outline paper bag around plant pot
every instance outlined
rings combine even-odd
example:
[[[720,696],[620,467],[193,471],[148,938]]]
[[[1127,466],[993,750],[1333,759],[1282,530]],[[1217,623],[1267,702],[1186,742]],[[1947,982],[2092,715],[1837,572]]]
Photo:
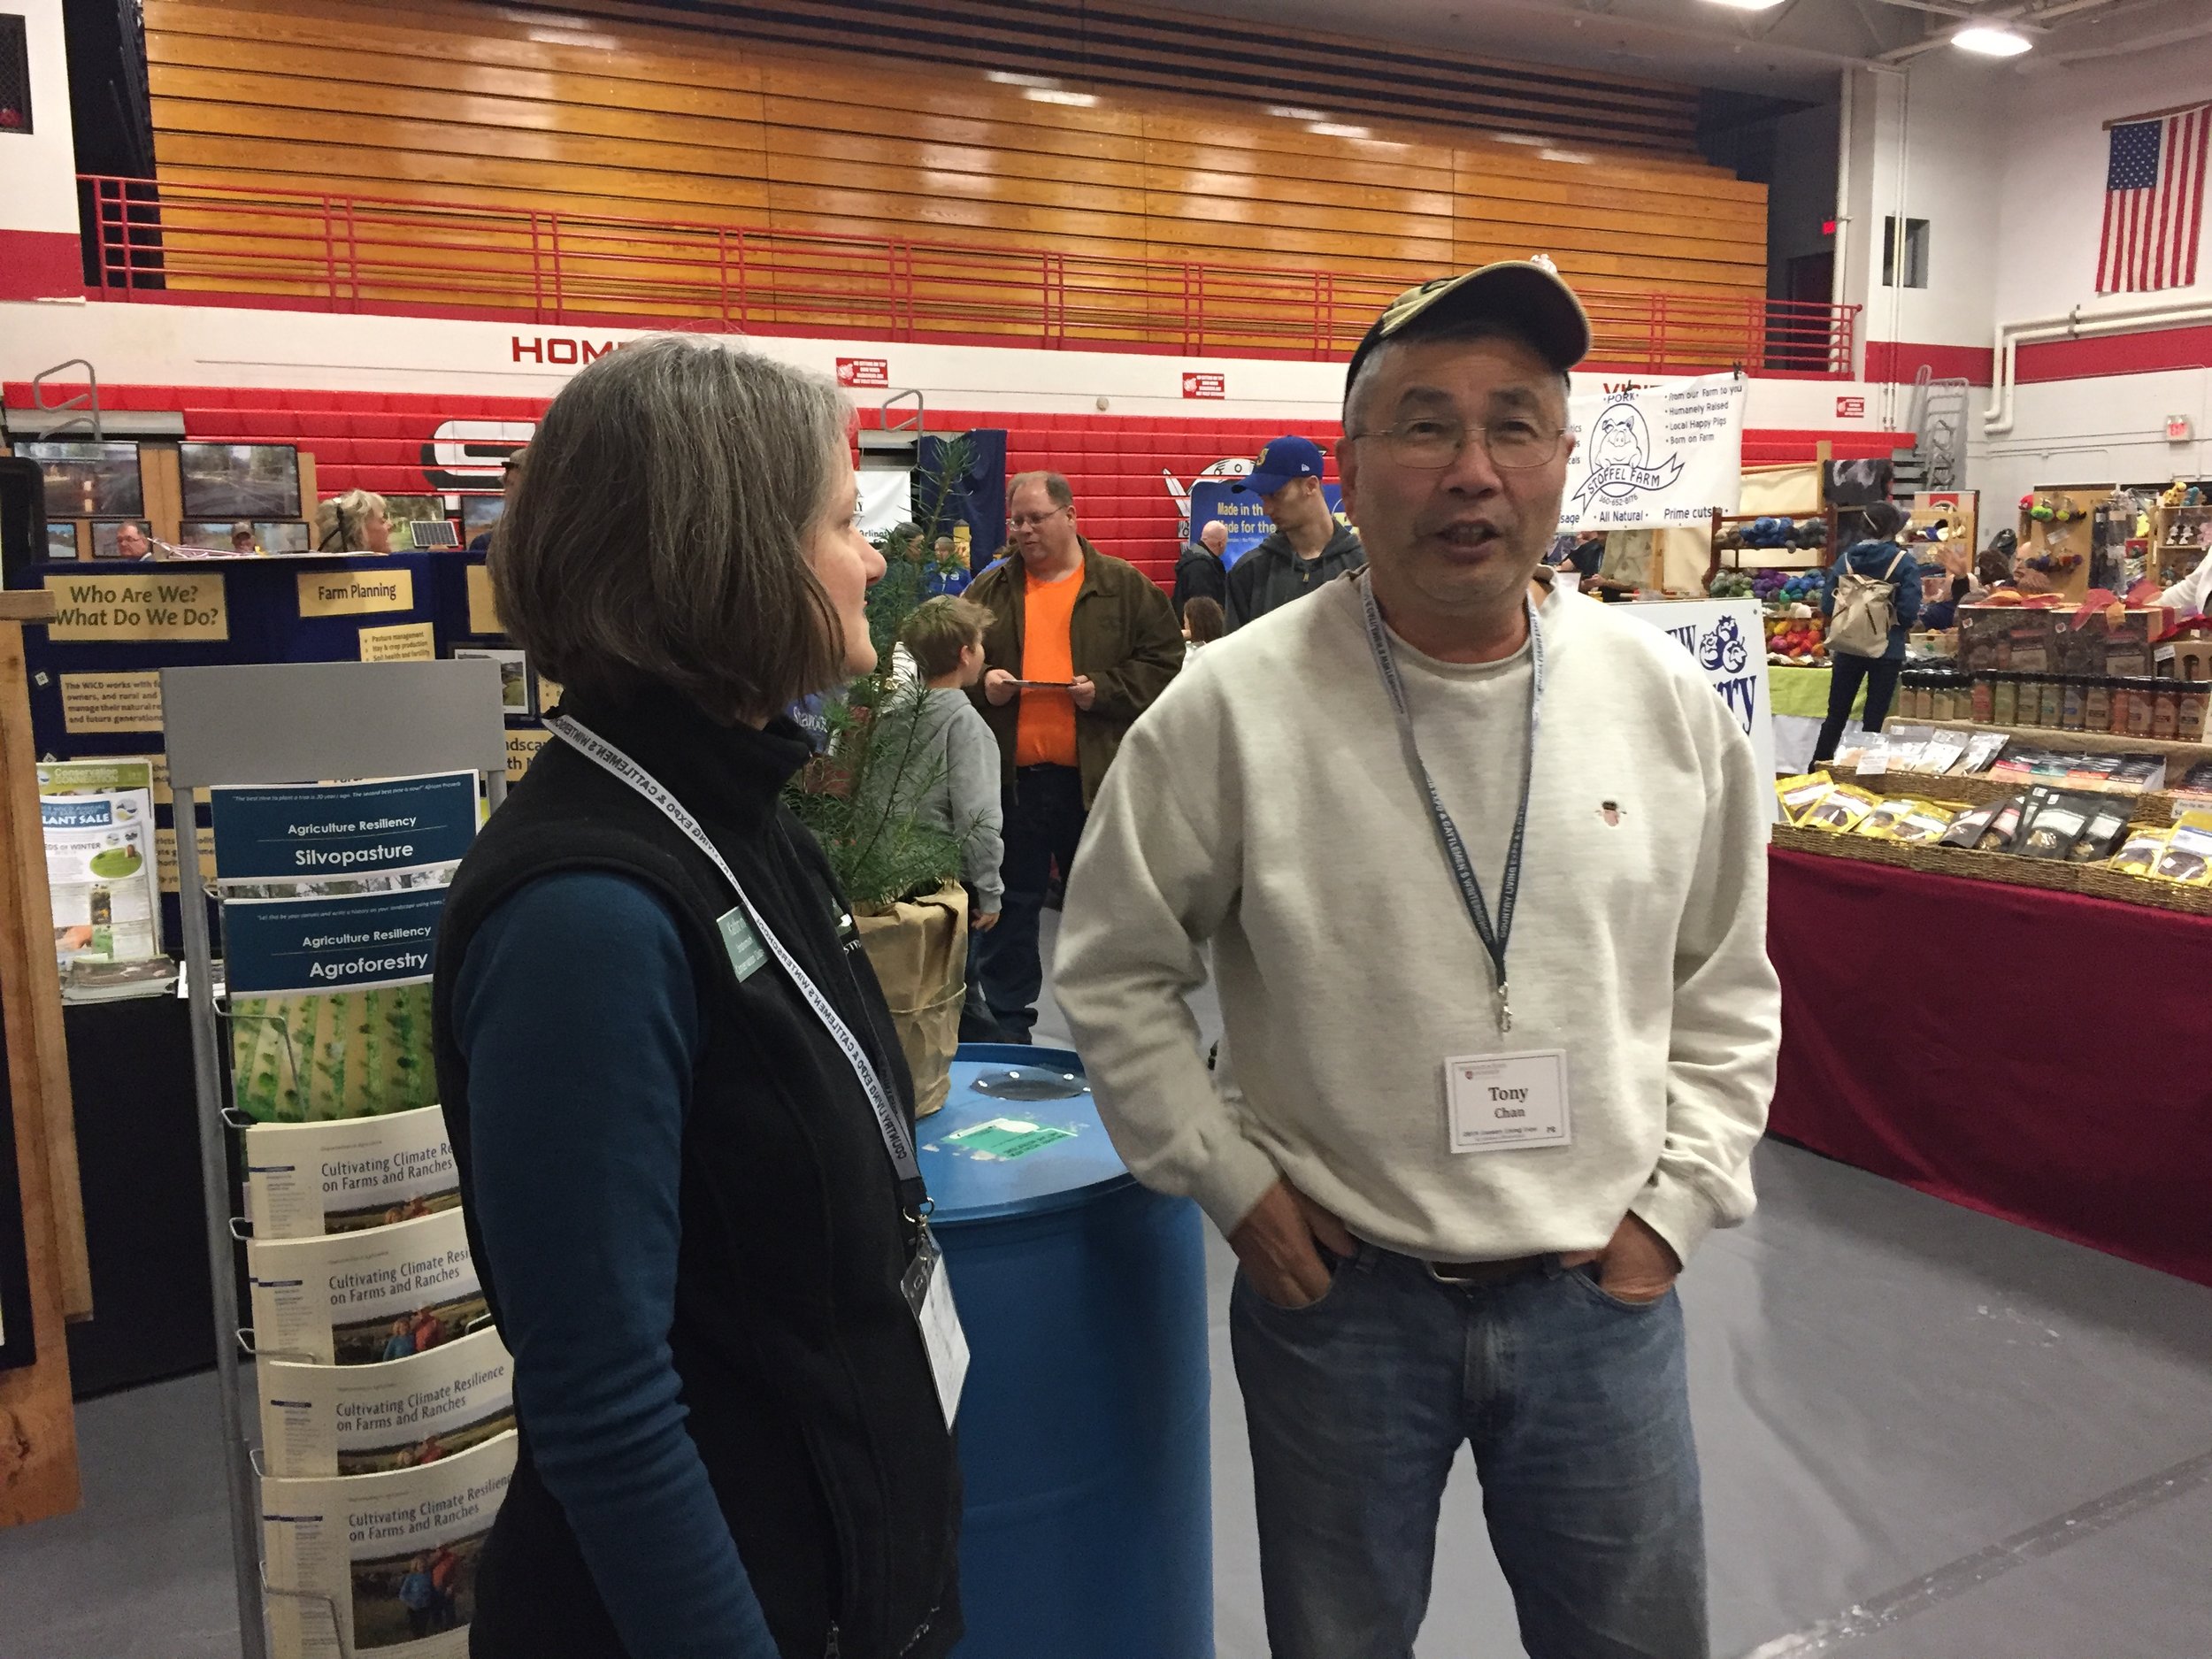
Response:
[[[949,1067],[958,1043],[959,1021],[964,999],[969,934],[966,893],[958,882],[948,882],[935,892],[872,912],[856,910],[855,919],[861,942],[885,995],[914,1084],[918,1118],[942,1108],[949,1093]]]

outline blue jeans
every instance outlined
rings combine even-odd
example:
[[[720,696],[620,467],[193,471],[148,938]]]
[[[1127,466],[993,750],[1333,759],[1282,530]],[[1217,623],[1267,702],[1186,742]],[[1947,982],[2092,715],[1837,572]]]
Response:
[[[1087,820],[1080,771],[1071,767],[1041,765],[1018,770],[1004,805],[1002,877],[1004,888],[1000,921],[980,938],[980,980],[989,1015],[1002,1033],[997,1041],[1029,1043],[1044,979],[1040,951],[1041,918],[1053,868],[1056,863],[1064,878],[1072,864]]]
[[[1682,1315],[1674,1294],[1636,1306],[1607,1296],[1589,1270],[1548,1265],[1495,1286],[1464,1290],[1437,1282],[1422,1263],[1363,1243],[1356,1258],[1335,1263],[1330,1291],[1309,1308],[1287,1311],[1263,1301],[1239,1273],[1230,1305],[1233,1348],[1246,1405],[1255,1473],[1264,1609],[1272,1659],[1409,1659],[1429,1600],[1439,1512],[1449,1468],[1463,1440],[1472,1446],[1491,1541],[1513,1595],[1529,1659],[1708,1659],[1701,1488],[1688,1415]]]

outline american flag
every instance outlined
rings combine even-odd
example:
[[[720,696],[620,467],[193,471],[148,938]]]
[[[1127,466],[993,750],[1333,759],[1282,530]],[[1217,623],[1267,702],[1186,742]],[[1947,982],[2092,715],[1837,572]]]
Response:
[[[2212,138],[2212,104],[2162,117],[2120,123],[2112,127],[2097,283],[2098,293],[2147,291],[2194,284],[2203,217],[2208,138]]]

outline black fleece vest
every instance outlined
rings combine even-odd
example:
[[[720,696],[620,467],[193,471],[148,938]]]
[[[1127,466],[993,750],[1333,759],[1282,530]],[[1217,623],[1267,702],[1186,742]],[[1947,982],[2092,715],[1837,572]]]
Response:
[[[558,740],[548,743],[461,864],[442,918],[435,962],[435,1060],[472,1249],[484,1271],[473,1205],[468,1065],[455,1040],[452,994],[474,932],[498,903],[527,881],[567,868],[612,871],[645,883],[676,918],[700,992],[703,1040],[683,1139],[679,1266],[672,1347],[695,1440],[769,1623],[787,1659],[937,1659],[960,1635],[956,1563],[960,1481],[920,1333],[900,1288],[912,1240],[902,1194],[866,1095],[841,1051],[773,959],[739,982],[715,921],[737,901],[711,862],[650,803]],[[568,697],[567,711],[650,771],[697,818],[775,933],[870,1048],[911,1121],[912,1087],[872,971],[838,924],[845,905],[818,844],[780,802],[780,787],[808,754],[795,726],[725,729],[673,695],[645,693],[622,703]],[[626,1659],[560,1506],[536,1474],[525,1417],[517,1472],[480,1563],[472,1659]],[[487,1271],[484,1288],[496,1321],[500,1291]]]

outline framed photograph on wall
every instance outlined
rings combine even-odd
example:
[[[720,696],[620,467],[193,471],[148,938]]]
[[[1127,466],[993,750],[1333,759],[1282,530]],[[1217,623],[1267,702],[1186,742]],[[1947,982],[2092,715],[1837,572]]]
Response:
[[[226,552],[237,551],[233,540],[233,531],[237,521],[223,520],[186,520],[180,526],[179,546],[196,549]],[[256,537],[252,545],[259,546]]]
[[[503,514],[504,496],[498,495],[465,495],[461,497],[462,534],[465,542],[490,530]]]
[[[455,659],[481,658],[495,662],[500,667],[503,712],[509,715],[529,716],[538,712],[533,702],[531,679],[523,650],[503,648],[456,647],[451,653]]]
[[[230,444],[186,442],[178,446],[183,516],[196,521],[298,518],[302,514],[298,456],[292,445]]]
[[[44,478],[47,518],[137,517],[145,511],[138,444],[128,442],[33,441],[15,445],[15,454],[38,463]]]

